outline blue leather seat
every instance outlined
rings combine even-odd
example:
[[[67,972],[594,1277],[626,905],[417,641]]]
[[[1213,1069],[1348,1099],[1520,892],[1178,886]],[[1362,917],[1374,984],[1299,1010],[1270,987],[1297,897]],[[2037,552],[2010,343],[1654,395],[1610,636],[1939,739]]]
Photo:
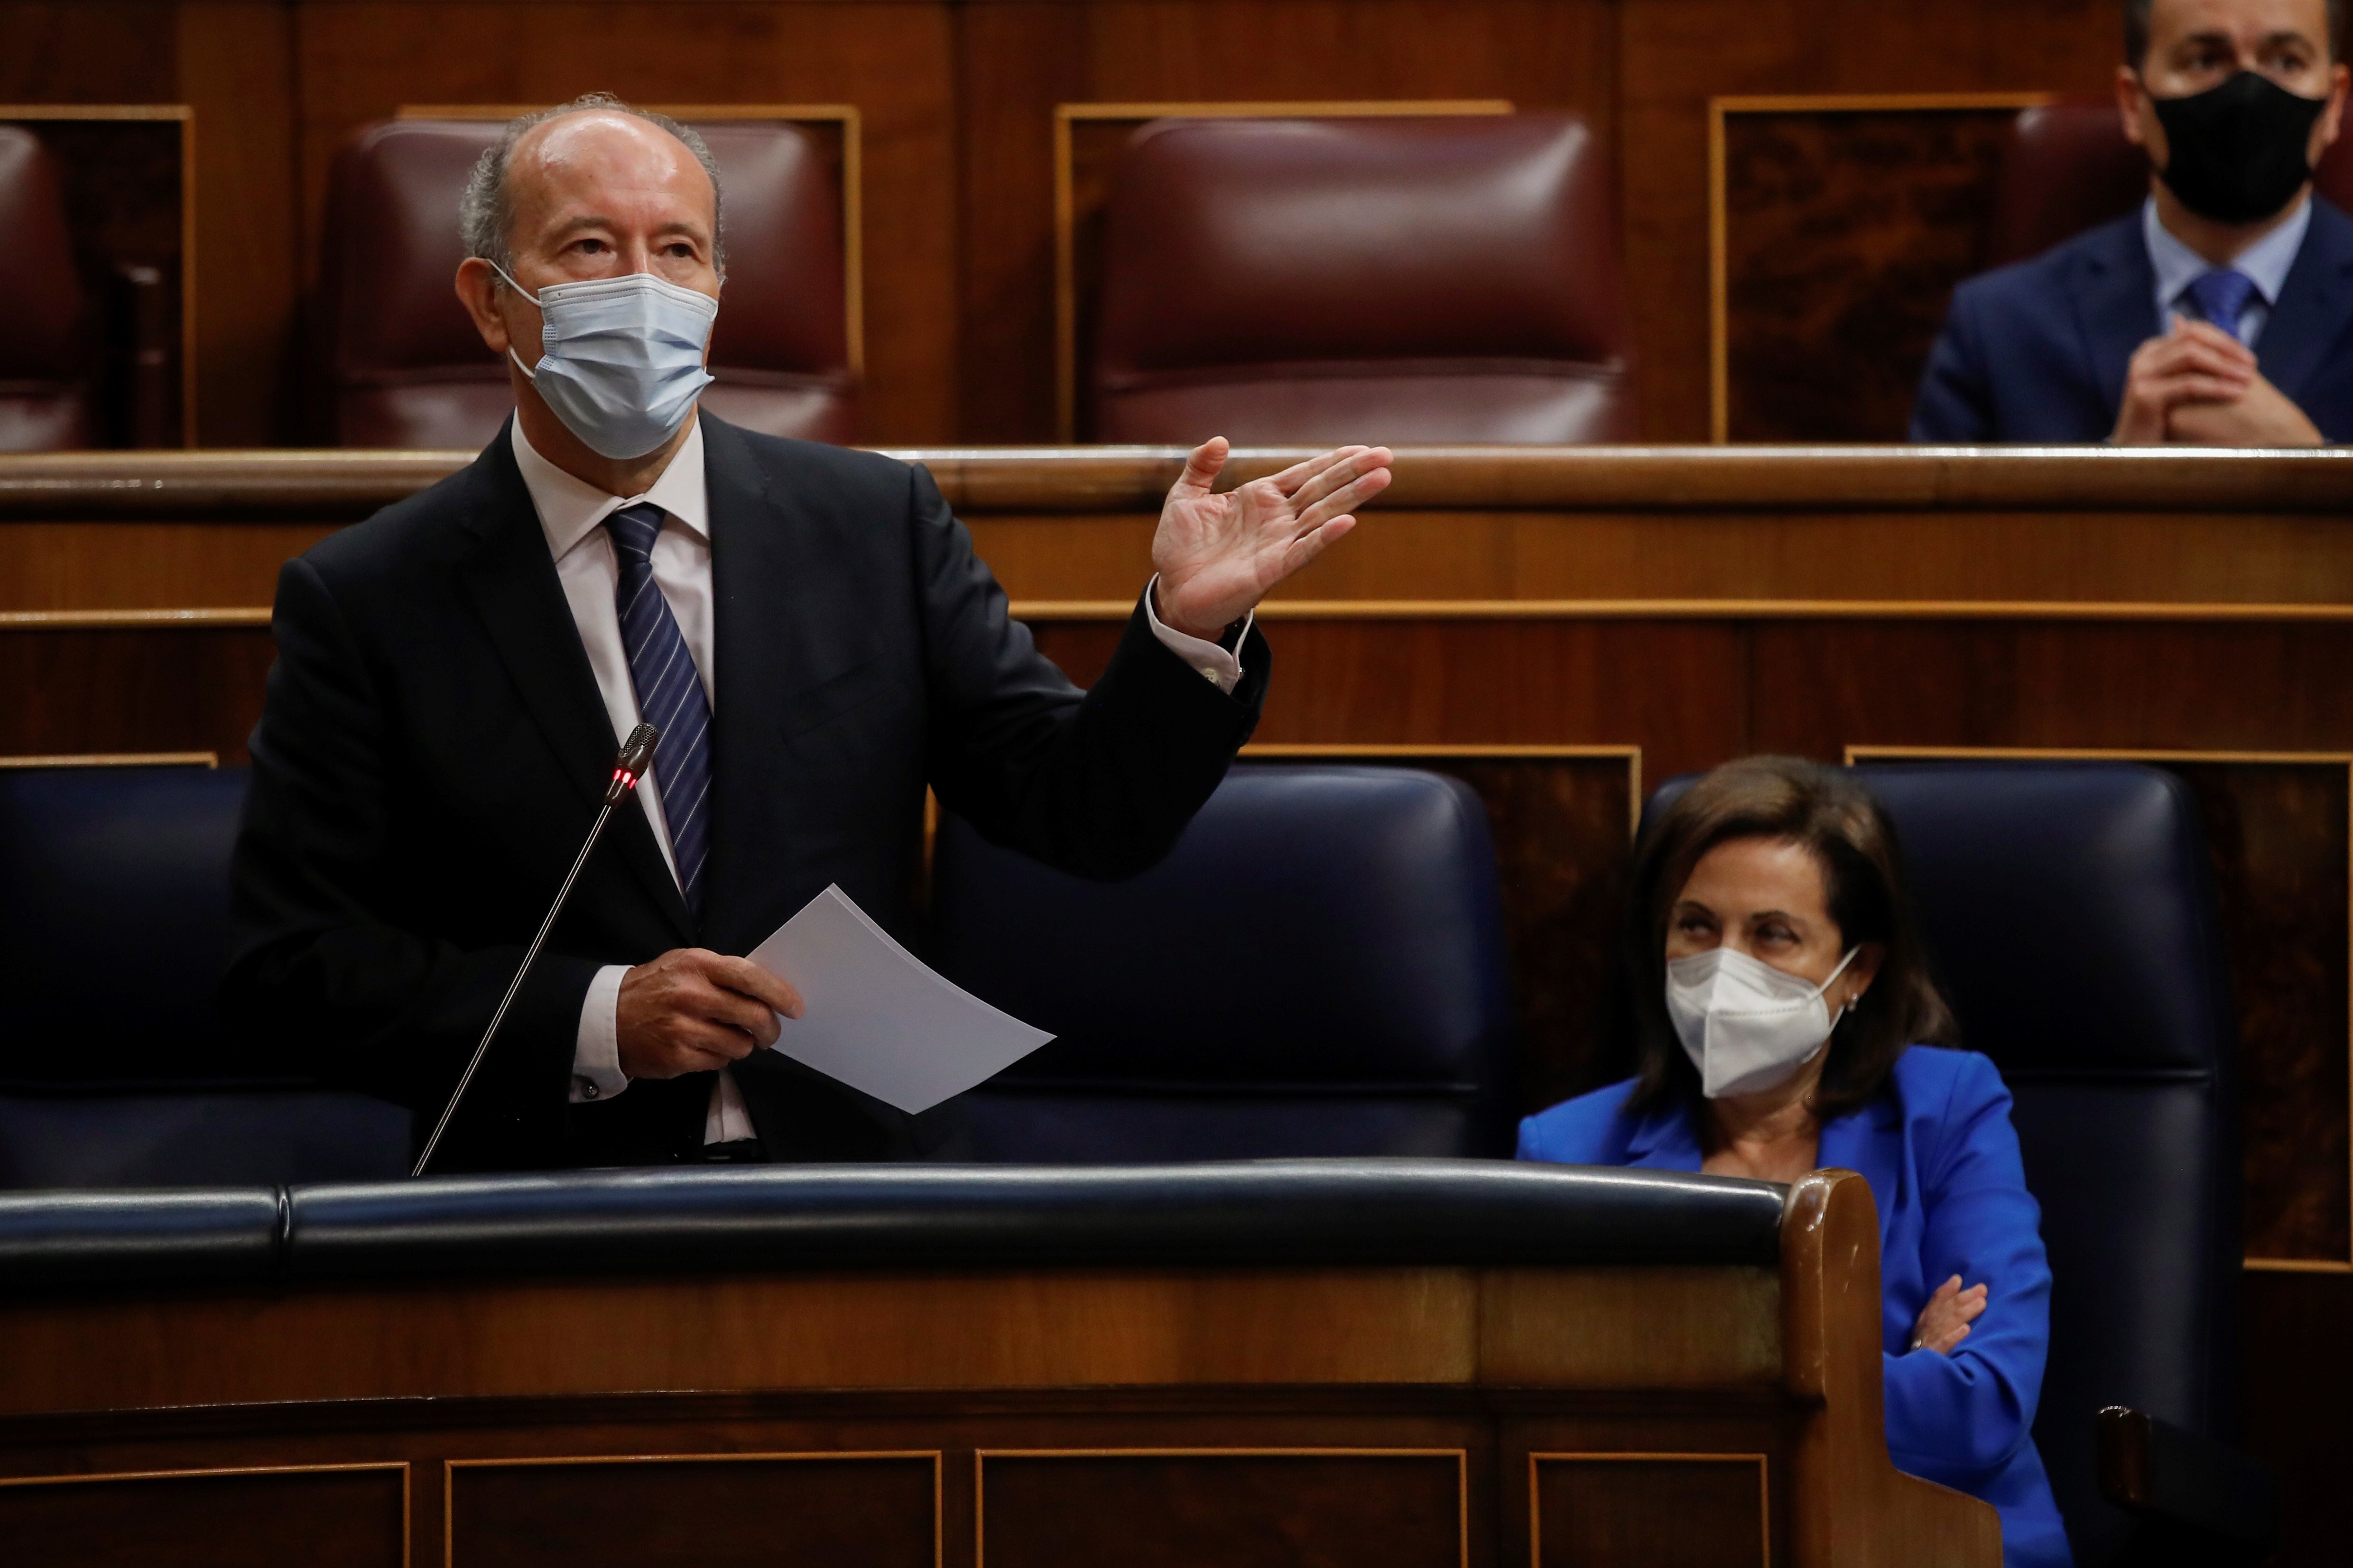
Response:
[[[1898,826],[1925,944],[1970,1047],[1993,1058],[2012,1092],[2029,1186],[2040,1203],[2053,1281],[2050,1360],[2034,1433],[2080,1564],[2105,1563],[2126,1543],[2134,1521],[2102,1499],[2094,1465],[2096,1413],[2124,1405],[2210,1437],[2227,1440],[2235,1412],[2239,1172],[2232,1071],[2236,1047],[2234,1017],[2203,837],[2189,790],[2174,776],[2139,765],[2019,762],[1878,765],[1856,770]],[[1674,780],[1651,797],[1652,813],[1691,782]]]
[[[959,818],[942,816],[934,870],[934,962],[950,979],[1059,1038],[967,1100],[966,1127],[949,1152],[986,1161],[1111,1163],[1293,1155],[1508,1155],[1511,1146],[1508,1068],[1515,1033],[1493,851],[1482,803],[1459,781],[1402,768],[1237,765],[1162,865],[1124,884],[1090,884],[988,844]]]
[[[0,1187],[225,1184],[397,1175],[406,1170],[409,1120],[405,1110],[360,1096],[313,1090],[286,1066],[248,1058],[220,1031],[212,999],[225,957],[229,861],[247,783],[242,770],[145,766],[0,770],[0,994],[9,998],[10,1023],[0,1037]]]

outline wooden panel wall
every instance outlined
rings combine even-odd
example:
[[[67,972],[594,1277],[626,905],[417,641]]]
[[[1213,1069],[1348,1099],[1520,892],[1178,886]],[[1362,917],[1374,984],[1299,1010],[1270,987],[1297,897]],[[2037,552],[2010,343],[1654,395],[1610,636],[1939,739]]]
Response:
[[[325,169],[342,137],[405,103],[554,100],[596,87],[653,102],[840,101],[859,104],[866,126],[867,440],[1045,440],[1054,425],[1051,109],[1069,101],[1493,98],[1587,115],[1616,153],[1648,439],[1702,440],[1709,431],[1706,108],[1711,97],[1738,94],[2095,90],[2119,53],[2115,0],[0,0],[0,102],[189,102],[198,120],[198,438],[223,447],[292,439],[301,291],[315,261]]]

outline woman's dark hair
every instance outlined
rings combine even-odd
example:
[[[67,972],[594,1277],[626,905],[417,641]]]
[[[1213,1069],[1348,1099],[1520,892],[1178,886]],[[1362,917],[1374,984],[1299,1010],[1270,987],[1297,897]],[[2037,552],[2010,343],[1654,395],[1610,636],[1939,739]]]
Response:
[[[1842,948],[1876,942],[1884,952],[1877,977],[1861,1000],[1834,1026],[1814,1108],[1820,1121],[1859,1109],[1879,1095],[1899,1054],[1912,1042],[1952,1042],[1957,1033],[1953,1016],[1929,973],[1911,917],[1897,837],[1887,813],[1851,774],[1799,759],[1767,756],[1730,763],[1704,776],[1651,823],[1637,847],[1620,953],[1638,1084],[1629,1108],[1640,1113],[1670,1102],[1700,1100],[1702,1082],[1678,1039],[1663,1002],[1668,916],[1700,860],[1717,845],[1751,837],[1794,842],[1808,850],[1821,868],[1828,910],[1840,928]]]

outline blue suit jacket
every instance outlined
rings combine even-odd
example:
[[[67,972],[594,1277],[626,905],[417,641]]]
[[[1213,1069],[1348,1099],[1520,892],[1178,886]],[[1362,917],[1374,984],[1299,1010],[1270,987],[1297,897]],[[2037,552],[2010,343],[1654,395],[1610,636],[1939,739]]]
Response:
[[[2037,257],[1966,281],[1958,289],[1924,375],[1912,419],[1912,439],[1932,443],[2087,443],[2105,440],[2115,427],[2130,357],[2156,331],[2154,270],[2137,212],[2065,242]],[[2353,325],[2353,217],[2315,196],[2310,227],[2257,344],[2258,369],[2333,442],[2353,441],[2353,353],[2347,352]]]
[[[1866,1177],[1880,1212],[1885,1425],[1891,1455],[1898,1468],[1990,1501],[2000,1511],[2009,1568],[2066,1568],[2073,1558],[2031,1433],[2045,1364],[2051,1279],[2039,1233],[2039,1206],[2025,1187],[2008,1092],[1991,1061],[1977,1053],[1914,1046],[1898,1059],[1888,1089],[1870,1106],[1824,1125],[1819,1164],[1852,1170]],[[1698,1171],[1703,1155],[1694,1121],[1682,1105],[1635,1117],[1625,1110],[1630,1080],[1549,1108],[1522,1122],[1518,1157],[1554,1163]],[[1989,1287],[1987,1309],[1952,1355],[1906,1350],[1920,1311],[1936,1288],[1955,1274]]]

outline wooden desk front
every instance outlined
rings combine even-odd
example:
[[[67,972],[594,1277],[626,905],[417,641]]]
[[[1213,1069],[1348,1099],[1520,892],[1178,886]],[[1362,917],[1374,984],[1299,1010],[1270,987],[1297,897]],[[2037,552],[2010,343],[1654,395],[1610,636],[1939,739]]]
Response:
[[[1831,1172],[1802,1183],[1785,1213],[1779,1268],[1117,1269],[430,1281],[0,1302],[0,1533],[12,1562],[602,1564],[752,1560],[917,1568],[1103,1564],[1586,1565],[1639,1561],[1851,1568],[1876,1564],[1997,1568],[2000,1531],[1990,1507],[1894,1471],[1883,1439],[1876,1218],[1861,1178]]]

